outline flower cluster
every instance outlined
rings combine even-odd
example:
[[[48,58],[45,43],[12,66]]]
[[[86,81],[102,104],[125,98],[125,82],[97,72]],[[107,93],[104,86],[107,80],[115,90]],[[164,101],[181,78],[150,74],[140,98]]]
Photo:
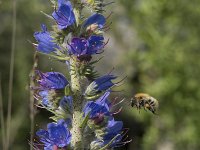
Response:
[[[42,53],[55,58],[63,62],[63,59],[68,65],[68,71],[71,78],[67,80],[64,75],[58,72],[48,72],[44,73],[40,71],[36,71],[37,77],[37,87],[35,87],[35,97],[38,101],[39,108],[45,108],[53,114],[51,118],[54,122],[47,124],[47,130],[41,129],[36,133],[45,150],[70,149],[89,149],[93,150],[104,149],[108,149],[123,144],[123,121],[115,121],[113,114],[112,109],[114,103],[108,98],[112,91],[111,89],[117,84],[112,81],[117,78],[116,76],[109,74],[97,78],[94,76],[93,65],[99,61],[91,61],[93,56],[94,55],[102,53],[106,43],[103,35],[106,24],[106,18],[94,8],[94,13],[86,19],[82,19],[81,12],[84,6],[91,5],[83,0],[81,4],[74,1],[66,0],[58,0],[57,2],[51,1],[55,8],[50,18],[54,19],[54,20],[57,25],[53,27],[53,31],[48,31],[46,26],[42,24],[42,31],[33,33],[38,44],[34,44],[38,52]],[[100,1],[94,0],[94,6],[99,6]],[[65,40],[61,42],[56,40],[61,37]],[[91,139],[90,141],[84,142],[87,139]]]
[[[60,120],[56,123],[49,123],[47,126],[47,130],[48,131],[41,129],[36,133],[39,137],[41,142],[45,143],[44,144],[44,149],[47,150],[54,150],[54,149],[66,147],[68,145],[69,145],[71,138],[71,133],[70,133],[68,128],[67,125],[64,120]]]
[[[62,98],[64,101],[64,90],[65,88],[69,83],[63,74],[62,74],[58,72],[49,72],[43,73],[39,71],[38,72],[39,77],[38,84],[39,84],[38,89],[38,97],[40,97],[42,101],[41,100],[41,104],[52,109],[56,109],[55,108],[58,104],[58,103]]]
[[[88,101],[85,106],[83,110],[84,112],[84,116],[85,116],[89,115],[88,124],[91,130],[92,129],[95,134],[95,140],[91,142],[90,147],[91,145],[91,149],[95,149],[96,150],[101,148],[102,147],[107,146],[109,149],[109,147],[113,147],[122,143],[124,143],[120,141],[122,140],[122,134],[121,136],[122,131],[123,123],[122,121],[115,121],[111,111],[112,104],[109,101],[108,97],[110,93],[108,90],[105,94],[95,101]]]

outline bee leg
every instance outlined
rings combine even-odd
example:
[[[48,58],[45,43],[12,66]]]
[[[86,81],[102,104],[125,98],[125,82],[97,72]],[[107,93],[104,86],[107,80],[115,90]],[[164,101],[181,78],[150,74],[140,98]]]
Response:
[[[134,99],[132,97],[131,99],[131,103],[130,101],[131,107],[134,107],[134,101],[133,103]]]
[[[160,114],[157,113],[153,113],[158,116]]]
[[[147,111],[146,108],[147,107],[143,107],[145,111]]]
[[[154,109],[152,112],[154,115],[158,115],[155,111]]]
[[[144,103],[144,106],[143,107],[146,112],[148,108],[149,110],[149,103],[148,102]]]
[[[151,105],[149,110],[152,112],[152,113],[156,115],[155,111],[156,111]]]
[[[155,112],[157,111],[153,108],[152,109],[152,113],[155,115],[159,115]]]
[[[139,105],[136,105],[137,109],[140,115],[140,109],[141,109]]]

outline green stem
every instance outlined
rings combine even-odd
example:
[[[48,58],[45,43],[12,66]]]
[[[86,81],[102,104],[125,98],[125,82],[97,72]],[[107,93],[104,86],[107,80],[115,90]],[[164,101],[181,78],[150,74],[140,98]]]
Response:
[[[35,113],[34,98],[34,91],[32,90],[30,90],[30,106],[29,104],[30,110],[30,123],[31,121],[30,130],[30,150],[33,150],[32,144],[33,146],[34,131]],[[34,63],[31,71],[29,75],[30,79],[30,86],[33,87],[35,86],[35,77],[36,73],[35,72],[37,68],[38,64],[38,56],[37,52],[35,52],[34,57]]]
[[[4,117],[3,103],[2,92],[1,79],[1,75],[0,78],[0,110],[1,124],[2,139],[2,149],[5,150],[6,140],[4,137],[5,137],[5,124],[4,120],[5,122]]]
[[[14,60],[15,52],[16,36],[16,12],[17,14],[16,5],[16,0],[12,0],[13,10],[13,17],[12,15],[13,19],[12,34],[11,53],[10,68],[9,82],[8,99],[8,104],[7,121],[7,127],[6,138],[5,136],[6,140],[6,145],[5,149],[9,149],[10,143],[9,145],[10,139],[10,129],[11,117],[12,101],[13,85],[14,68]]]

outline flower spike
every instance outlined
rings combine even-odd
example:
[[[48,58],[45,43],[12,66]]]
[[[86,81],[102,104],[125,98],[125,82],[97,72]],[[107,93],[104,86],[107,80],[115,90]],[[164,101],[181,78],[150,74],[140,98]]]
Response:
[[[63,61],[68,74],[69,80],[61,73],[57,72],[46,72],[36,71],[34,79],[35,84],[31,84],[32,95],[37,103],[32,105],[47,110],[53,115],[49,118],[55,122],[48,123],[47,129],[40,129],[35,133],[38,137],[39,141],[31,142],[32,148],[39,150],[52,150],[81,149],[102,150],[113,149],[116,147],[121,146],[129,142],[126,139],[122,121],[116,121],[113,117],[123,109],[120,107],[114,108],[123,102],[124,99],[118,102],[116,100],[112,101],[108,100],[114,86],[119,86],[124,79],[118,82],[113,82],[117,77],[111,74],[112,72],[100,77],[94,66],[101,58],[96,60],[95,55],[97,56],[102,53],[109,40],[105,41],[104,32],[110,29],[110,24],[108,20],[112,13],[108,17],[104,17],[104,8],[114,2],[106,2],[103,0],[70,0],[50,0],[54,9],[51,16],[42,12],[46,16],[55,21],[55,25],[52,26],[52,31],[48,31],[45,25],[41,25],[42,31],[33,33],[38,44],[33,44],[39,52],[56,59],[63,63]],[[85,19],[83,8],[88,7],[92,9],[92,13]]]

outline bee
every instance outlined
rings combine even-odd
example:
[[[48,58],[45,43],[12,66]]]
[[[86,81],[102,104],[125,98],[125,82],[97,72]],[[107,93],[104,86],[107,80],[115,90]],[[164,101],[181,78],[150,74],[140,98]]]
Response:
[[[131,105],[132,107],[136,106],[136,108],[140,110],[142,108],[144,108],[144,110],[148,109],[150,111],[154,114],[156,114],[156,112],[158,108],[159,104],[157,100],[153,97],[145,93],[139,93],[135,94],[133,98],[131,100]]]

